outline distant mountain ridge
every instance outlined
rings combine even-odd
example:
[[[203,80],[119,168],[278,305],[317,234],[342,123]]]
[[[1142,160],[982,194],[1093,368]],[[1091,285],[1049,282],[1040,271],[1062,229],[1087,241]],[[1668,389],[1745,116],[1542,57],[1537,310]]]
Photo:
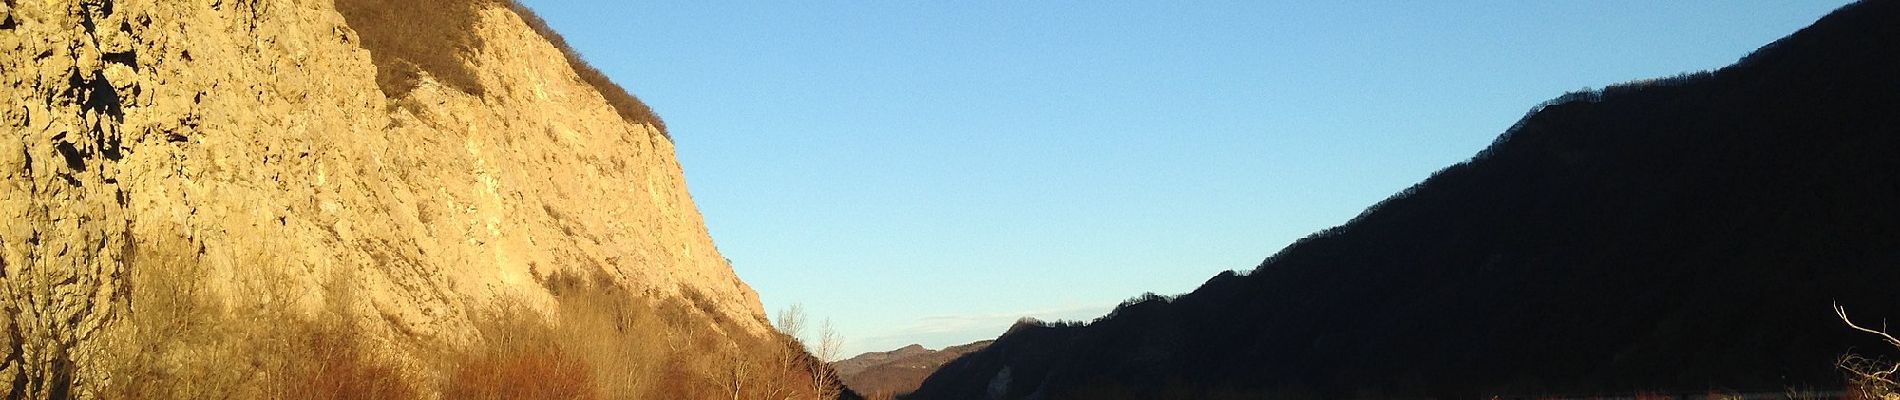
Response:
[[[857,356],[831,363],[834,369],[841,375],[852,375],[869,368],[888,363],[897,359],[925,354],[934,352],[918,344],[912,344],[895,350],[882,352],[866,352]]]
[[[987,340],[967,344],[947,347],[941,350],[931,350],[916,344],[885,352],[867,352],[851,358],[831,363],[831,365],[848,387],[873,399],[907,393],[917,388],[925,378],[949,361],[987,347],[992,342]]]
[[[946,364],[909,398],[926,399],[1483,397],[1488,395],[1732,390],[1777,392],[1790,387],[1837,387],[1843,383],[1833,361],[1848,350],[1879,351],[1881,343],[1844,329],[1828,309],[1836,302],[1864,316],[1900,317],[1900,189],[1900,11],[1898,1],[1866,1],[1849,5],[1721,70],[1572,94],[1541,105],[1471,160],[1453,165],[1341,225],[1307,237],[1273,255],[1248,274],[1222,273],[1185,296],[1140,298],[1083,327],[1019,324],[986,349]]]

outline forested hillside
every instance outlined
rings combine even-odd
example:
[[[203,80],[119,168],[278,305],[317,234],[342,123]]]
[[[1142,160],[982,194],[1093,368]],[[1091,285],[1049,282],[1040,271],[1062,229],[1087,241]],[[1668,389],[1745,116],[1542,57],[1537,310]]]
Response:
[[[1185,296],[1141,298],[1086,326],[1017,326],[986,349],[948,364],[923,384],[916,399],[1021,398],[1253,398],[1260,395],[1339,397],[1433,396],[1473,399],[1484,395],[1726,390],[1779,392],[1789,387],[1838,387],[1844,383],[1835,359],[1851,349],[1878,352],[1884,343],[1844,327],[1829,308],[1836,302],[1863,318],[1900,318],[1900,185],[1900,27],[1900,1],[1866,1],[1846,7],[1722,70],[1567,94],[1540,106],[1469,161],[1453,165],[1345,223],[1300,240],[1243,274],[1223,273]]]

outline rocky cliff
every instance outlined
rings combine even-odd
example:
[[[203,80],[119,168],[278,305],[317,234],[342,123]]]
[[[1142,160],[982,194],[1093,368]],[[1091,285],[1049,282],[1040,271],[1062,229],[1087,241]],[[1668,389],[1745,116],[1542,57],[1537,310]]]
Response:
[[[613,289],[614,296],[685,303],[689,318],[720,321],[713,336],[761,336],[768,332],[756,295],[737,278],[715,248],[686,189],[671,141],[654,120],[632,119],[564,48],[503,3],[434,4],[350,5],[456,13],[463,41],[374,34],[330,0],[57,1],[5,0],[0,5],[0,186],[0,298],[4,303],[0,386],[12,398],[96,397],[127,377],[112,369],[131,364],[259,363],[257,354],[232,354],[237,343],[297,322],[345,331],[403,380],[442,381],[440,353],[492,344],[481,325],[494,310],[512,310],[548,324],[561,324],[559,289],[563,280]],[[406,58],[398,51],[430,51],[453,56],[457,69],[450,74]],[[415,39],[410,48],[375,43]],[[181,314],[204,323],[184,327]],[[371,17],[402,16],[371,9]],[[127,360],[133,352],[157,359]]]

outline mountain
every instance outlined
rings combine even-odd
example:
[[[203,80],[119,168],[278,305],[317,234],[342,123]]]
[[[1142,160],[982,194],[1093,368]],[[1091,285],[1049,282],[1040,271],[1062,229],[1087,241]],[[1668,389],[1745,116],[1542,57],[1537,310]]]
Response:
[[[941,350],[931,350],[915,344],[887,352],[867,352],[851,358],[830,363],[845,384],[856,392],[872,398],[887,398],[915,390],[926,377],[951,360],[987,347],[992,341],[980,341],[974,343],[948,347]]]
[[[1831,388],[1844,384],[1835,358],[1851,350],[1879,354],[1890,346],[1845,328],[1830,309],[1837,302],[1864,321],[1900,316],[1900,156],[1900,0],[1854,3],[1724,69],[1565,95],[1540,106],[1470,160],[1449,167],[1342,224],[1295,242],[1246,273],[1221,273],[1189,294],[1136,298],[1086,326],[1019,324],[987,348],[944,365],[910,399],[971,399],[1354,397],[1446,397],[1724,390],[1780,392],[1787,388]]]
[[[650,109],[586,64],[537,18],[513,2],[492,0],[36,1],[0,1],[0,183],[0,347],[0,389],[9,398],[698,398],[743,396],[806,381],[803,350],[771,330],[756,296],[715,248],[688,193],[672,141]]]
[[[836,361],[831,363],[834,369],[842,376],[849,377],[870,368],[885,364],[895,360],[922,355],[931,354],[935,352],[918,344],[912,344],[895,350],[882,352],[867,352],[847,359]]]

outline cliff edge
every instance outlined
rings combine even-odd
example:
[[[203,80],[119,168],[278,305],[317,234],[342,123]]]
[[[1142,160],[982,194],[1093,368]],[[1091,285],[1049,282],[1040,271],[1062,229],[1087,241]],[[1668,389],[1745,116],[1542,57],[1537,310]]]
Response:
[[[101,397],[143,374],[178,380],[163,392],[186,397],[191,386],[218,392],[252,385],[216,386],[212,374],[234,381],[299,373],[271,369],[270,356],[330,337],[350,338],[347,357],[378,353],[370,369],[404,382],[453,382],[466,361],[448,354],[496,346],[495,315],[509,316],[550,329],[574,329],[576,287],[611,305],[594,308],[624,318],[627,303],[662,311],[669,326],[702,328],[725,347],[739,336],[774,342],[755,293],[737,278],[713,244],[690,197],[670,140],[650,111],[628,110],[627,96],[584,65],[536,20],[508,3],[476,1],[390,5],[342,0],[70,1],[5,1],[0,3],[0,168],[0,297],[4,302],[0,389],[13,398]],[[447,55],[456,65],[446,70],[413,56],[416,51]],[[412,38],[386,24],[422,26]]]

